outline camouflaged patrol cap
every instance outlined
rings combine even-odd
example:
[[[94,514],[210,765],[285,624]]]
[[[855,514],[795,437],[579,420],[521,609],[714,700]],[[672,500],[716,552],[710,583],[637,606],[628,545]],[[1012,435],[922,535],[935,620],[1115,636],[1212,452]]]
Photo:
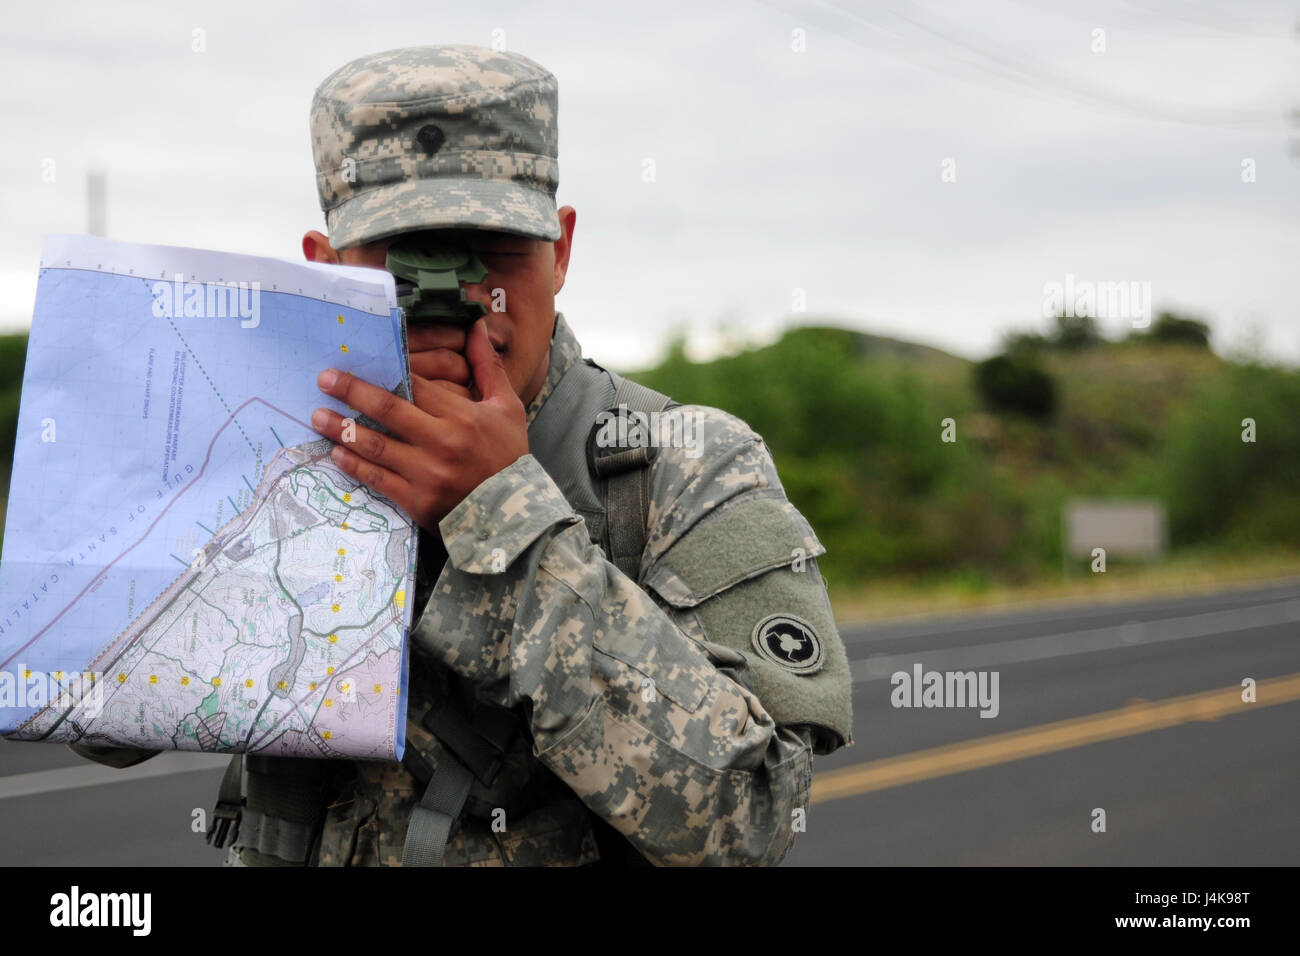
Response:
[[[553,242],[560,234],[555,198],[558,178],[557,83],[552,73],[522,55],[471,45],[444,45],[396,49],[359,58],[334,71],[317,89],[311,107],[310,125],[319,196],[332,246],[337,250],[411,230],[461,227],[501,230]]]

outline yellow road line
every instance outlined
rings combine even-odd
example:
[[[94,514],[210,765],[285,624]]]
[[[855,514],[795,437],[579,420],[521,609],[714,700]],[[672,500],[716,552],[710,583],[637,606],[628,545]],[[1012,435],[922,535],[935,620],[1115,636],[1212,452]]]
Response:
[[[1166,728],[1193,721],[1206,721],[1300,699],[1300,673],[1258,682],[1254,704],[1241,701],[1242,687],[1234,686],[1154,702],[1136,702],[1122,708],[877,760],[815,775],[811,798],[814,804],[1104,741]]]

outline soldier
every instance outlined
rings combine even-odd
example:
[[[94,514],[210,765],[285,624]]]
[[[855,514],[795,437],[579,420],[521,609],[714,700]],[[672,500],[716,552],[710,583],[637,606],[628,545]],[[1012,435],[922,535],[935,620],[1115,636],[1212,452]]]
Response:
[[[401,506],[421,526],[411,651],[406,756],[400,764],[246,757],[247,796],[241,801],[237,763],[223,786],[224,816],[243,810],[228,863],[248,865],[386,865],[779,864],[801,829],[810,794],[812,757],[851,743],[850,676],[816,557],[825,552],[807,523],[786,499],[767,447],[745,423],[717,408],[679,406],[582,358],[580,345],[554,303],[568,268],[577,213],[557,207],[557,88],[554,76],[526,57],[470,45],[398,49],[354,60],[326,78],[313,99],[311,125],[318,188],[329,234],[307,232],[303,251],[312,260],[384,268],[396,243],[428,242],[462,251],[487,274],[460,287],[487,312],[471,325],[413,324],[409,334],[413,395],[409,402],[345,373],[324,370],[318,385],[371,420],[345,442],[341,417],[320,408],[312,425],[334,442],[338,467]]]

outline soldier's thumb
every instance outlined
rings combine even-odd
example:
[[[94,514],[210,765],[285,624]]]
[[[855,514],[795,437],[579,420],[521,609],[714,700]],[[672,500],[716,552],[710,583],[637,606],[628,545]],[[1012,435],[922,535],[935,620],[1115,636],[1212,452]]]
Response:
[[[512,393],[512,389],[501,357],[492,346],[487,332],[485,319],[480,318],[472,325],[467,338],[465,356],[472,370],[474,382],[481,397],[486,400],[501,394]]]

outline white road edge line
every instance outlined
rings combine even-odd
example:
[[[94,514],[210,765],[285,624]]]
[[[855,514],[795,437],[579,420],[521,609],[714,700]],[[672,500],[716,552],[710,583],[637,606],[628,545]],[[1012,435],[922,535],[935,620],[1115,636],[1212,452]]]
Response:
[[[874,641],[899,641],[925,637],[964,633],[1010,626],[1029,626],[1072,618],[1077,619],[1145,613],[1155,610],[1180,611],[1177,605],[1190,603],[1193,599],[1166,602],[1150,601],[1139,604],[1080,606],[1065,607],[1038,612],[1027,610],[1022,613],[1013,608],[1002,609],[996,612],[980,610],[961,616],[942,615],[927,619],[899,619],[881,622],[859,622],[842,626],[844,644],[867,645]],[[1246,607],[1294,603],[1300,609],[1300,595],[1290,593],[1259,601]],[[1216,596],[1218,604],[1226,601],[1229,596]],[[1215,613],[1211,610],[1201,610],[1194,614]],[[1162,619],[1158,614],[1148,619],[1154,621]],[[1236,608],[1220,608],[1228,612]]]
[[[1120,625],[983,644],[914,651],[891,655],[878,654],[850,662],[853,683],[887,679],[898,670],[908,671],[919,661],[928,669],[945,671],[968,670],[1207,636],[1295,622],[1300,618],[1300,600],[1143,622],[1133,621]]]

